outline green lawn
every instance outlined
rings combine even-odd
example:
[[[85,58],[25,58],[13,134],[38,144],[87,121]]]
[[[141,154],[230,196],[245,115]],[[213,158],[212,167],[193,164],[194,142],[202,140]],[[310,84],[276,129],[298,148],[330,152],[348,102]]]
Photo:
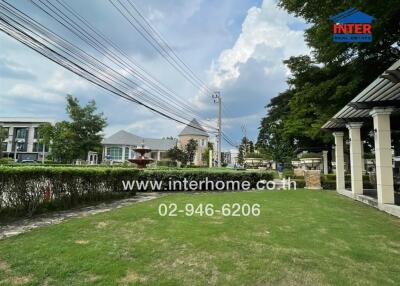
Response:
[[[400,285],[400,220],[329,191],[297,191],[250,192],[232,193],[174,194],[144,203],[134,205],[109,212],[35,230],[28,233],[0,241],[0,285],[201,285]],[[261,205],[261,215],[257,217],[224,217],[220,214],[209,217],[159,217],[157,209],[159,204],[174,202],[181,206],[186,203],[213,203],[217,209],[224,203],[257,203]]]

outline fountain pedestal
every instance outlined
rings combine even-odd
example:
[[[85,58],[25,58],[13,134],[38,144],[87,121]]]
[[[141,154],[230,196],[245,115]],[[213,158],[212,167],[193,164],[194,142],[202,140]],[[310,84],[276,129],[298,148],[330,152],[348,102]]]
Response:
[[[134,163],[139,167],[137,168],[146,168],[147,164],[148,164],[154,161],[153,159],[146,156],[145,154],[150,152],[151,150],[151,149],[143,145],[137,147],[133,149],[134,151],[140,154],[140,155],[132,159],[128,159],[129,162]]]

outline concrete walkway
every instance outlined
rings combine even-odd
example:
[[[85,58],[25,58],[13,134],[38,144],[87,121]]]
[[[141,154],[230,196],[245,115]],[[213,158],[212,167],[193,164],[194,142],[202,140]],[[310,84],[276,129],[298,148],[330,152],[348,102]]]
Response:
[[[93,206],[85,207],[69,210],[47,213],[25,219],[18,220],[6,225],[0,225],[0,239],[17,235],[31,230],[37,228],[48,225],[57,224],[72,218],[77,218],[100,213],[106,212],[136,203],[152,200],[164,195],[160,193],[139,193],[134,197],[115,201],[108,203],[104,203]]]

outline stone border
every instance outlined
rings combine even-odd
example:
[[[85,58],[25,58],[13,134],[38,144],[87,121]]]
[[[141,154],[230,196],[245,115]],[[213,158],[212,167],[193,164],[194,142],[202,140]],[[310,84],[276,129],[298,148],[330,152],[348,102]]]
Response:
[[[364,195],[360,194],[356,194],[355,197],[352,192],[348,190],[338,190],[337,192],[342,195],[343,195],[352,199],[363,203],[392,215],[397,217],[400,218],[400,206],[388,204],[383,204],[379,205],[377,200],[371,197]]]
[[[29,218],[18,220],[6,225],[0,225],[0,240],[9,237],[21,234],[40,227],[54,224],[58,224],[73,218],[78,218],[96,214],[106,212],[136,203],[152,200],[165,195],[160,193],[139,193],[135,196],[130,198],[115,201],[108,203],[102,203],[97,205],[56,212],[47,213]]]

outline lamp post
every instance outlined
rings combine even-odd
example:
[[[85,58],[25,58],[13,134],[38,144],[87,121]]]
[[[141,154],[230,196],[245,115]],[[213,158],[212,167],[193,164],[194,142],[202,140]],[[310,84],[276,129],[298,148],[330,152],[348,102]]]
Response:
[[[18,143],[22,143],[24,141],[16,139],[15,138],[15,143],[14,158],[15,163],[17,160],[17,159]]]

